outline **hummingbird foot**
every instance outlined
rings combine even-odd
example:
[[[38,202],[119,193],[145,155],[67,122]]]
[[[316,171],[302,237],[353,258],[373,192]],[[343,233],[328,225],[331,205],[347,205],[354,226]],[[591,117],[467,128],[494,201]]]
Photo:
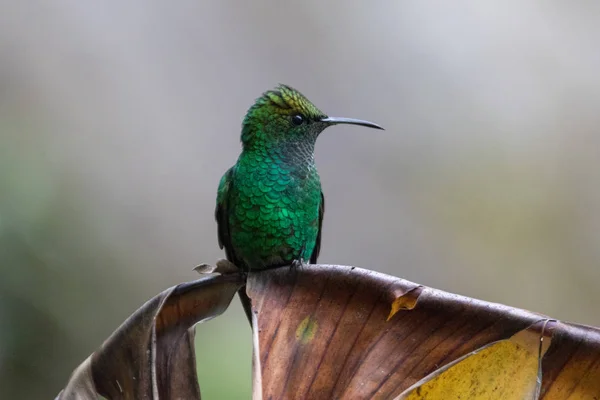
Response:
[[[298,269],[306,265],[308,265],[305,261],[302,255],[304,254],[305,250],[305,245],[303,244],[300,250],[300,256],[299,258],[292,261],[291,265],[291,269]]]
[[[299,259],[293,260],[293,261],[290,266],[291,266],[292,269],[298,269],[304,266],[309,265],[301,258]]]

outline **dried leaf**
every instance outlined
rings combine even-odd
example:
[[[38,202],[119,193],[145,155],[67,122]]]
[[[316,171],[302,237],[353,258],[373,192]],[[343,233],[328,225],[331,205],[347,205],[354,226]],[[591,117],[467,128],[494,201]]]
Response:
[[[66,387],[56,399],[97,399],[100,395],[112,399],[200,399],[200,389],[197,381],[195,357],[193,342],[194,334],[193,325],[212,318],[222,313],[229,305],[234,294],[244,283],[244,276],[240,274],[207,276],[192,282],[181,284],[164,291],[147,302],[122,324],[96,352],[76,369]]]
[[[330,399],[387,399],[396,397],[437,399],[468,398],[497,399],[525,398],[562,399],[570,398],[568,393],[577,393],[576,399],[600,397],[600,330],[566,324],[526,311],[446,293],[397,278],[357,268],[317,265],[291,270],[287,268],[251,273],[248,279],[247,292],[252,301],[254,345],[254,399]]]
[[[600,399],[600,330],[552,320],[534,313],[442,292],[393,277],[358,268],[317,265],[295,269],[283,268],[250,274],[246,290],[252,301],[254,399],[330,399],[478,399]],[[113,399],[200,399],[200,390],[196,377],[193,344],[193,324],[222,314],[236,291],[245,284],[245,274],[230,273],[231,263],[222,263],[216,268],[202,267],[212,275],[170,289],[153,298],[132,315],[99,349],[75,370],[69,382],[56,399],[93,399],[102,396]]]
[[[94,399],[99,398],[94,386],[91,370],[91,357],[89,357],[75,369],[66,387],[59,394],[55,399],[74,400]]]
[[[229,261],[225,259],[219,259],[214,266],[207,264],[200,264],[193,269],[200,274],[208,274],[217,273],[225,275],[228,274],[234,274],[239,272],[239,268],[237,268],[234,264]]]
[[[542,362],[543,375],[540,398],[544,400],[582,399],[600,400],[600,329],[592,327],[556,322],[549,327],[552,332],[552,343]]]

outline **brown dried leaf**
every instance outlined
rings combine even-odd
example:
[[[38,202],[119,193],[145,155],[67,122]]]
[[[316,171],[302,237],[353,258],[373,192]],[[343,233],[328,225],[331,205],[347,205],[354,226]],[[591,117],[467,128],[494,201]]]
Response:
[[[503,392],[510,398],[536,398],[539,390],[542,399],[566,399],[575,392],[578,398],[593,398],[600,395],[600,330],[557,322],[527,311],[459,296],[428,288],[397,278],[357,268],[319,265],[292,270],[285,268],[250,274],[246,291],[252,300],[254,335],[254,399],[309,399],[388,399],[401,395],[418,397],[426,389],[430,391],[429,399],[472,398],[468,393],[487,393],[488,398],[503,398],[486,378],[498,378],[490,369],[503,362],[501,384],[515,386]],[[543,379],[540,387],[537,383],[540,367]],[[491,364],[485,360],[489,356],[496,359]],[[468,373],[473,380],[464,379]]]
[[[443,400],[465,398],[490,399],[600,399],[600,329],[558,322],[534,313],[454,295],[389,276],[352,267],[326,266],[310,266],[297,269],[284,268],[250,274],[247,291],[252,300],[254,347],[253,370],[255,399],[336,398],[358,399],[383,398]],[[94,399],[103,396],[113,399],[200,399],[200,391],[196,377],[193,344],[193,324],[221,314],[244,282],[243,274],[210,275],[169,289],[149,301],[131,316],[98,350],[76,369],[59,399]],[[210,274],[231,271],[231,264],[223,264],[216,268],[201,267]]]
[[[549,328],[552,332],[552,344],[542,361],[543,377],[542,381],[540,399],[547,400],[580,399],[600,400],[600,329],[592,327],[559,322],[555,322]]]
[[[181,284],[166,290],[148,301],[120,326],[98,350],[75,370],[66,387],[56,399],[98,399],[100,395],[112,399],[200,399],[200,390],[197,380],[194,347],[193,342],[194,334],[193,325],[212,318],[222,313],[229,305],[234,294],[244,283],[244,277],[240,274],[207,276],[192,282]]]

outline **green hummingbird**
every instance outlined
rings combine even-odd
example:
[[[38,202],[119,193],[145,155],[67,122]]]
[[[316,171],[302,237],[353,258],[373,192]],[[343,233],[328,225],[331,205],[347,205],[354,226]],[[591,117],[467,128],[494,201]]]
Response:
[[[218,238],[220,249],[225,248],[227,259],[244,271],[261,270],[288,265],[300,265],[307,260],[314,265],[317,261],[321,245],[321,236],[325,202],[314,158],[315,143],[320,133],[329,126],[340,124],[353,124],[379,129],[384,129],[375,123],[356,119],[328,117],[298,91],[286,85],[279,86],[262,94],[249,109],[243,121],[241,135],[242,151],[236,163],[221,178],[218,190],[215,216],[218,226]]]

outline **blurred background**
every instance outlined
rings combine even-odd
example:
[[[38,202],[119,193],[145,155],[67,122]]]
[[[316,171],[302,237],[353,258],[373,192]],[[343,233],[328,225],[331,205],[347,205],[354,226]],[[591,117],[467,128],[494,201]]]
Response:
[[[372,120],[388,129],[381,132],[346,126],[328,129],[317,142],[317,160],[327,201],[321,262],[361,266],[453,292],[536,311],[573,322],[600,325],[600,236],[600,137],[596,131],[600,121],[600,2],[535,3],[519,2],[375,2],[363,3],[306,1],[292,5],[274,1],[234,2],[202,2],[33,0],[0,3],[0,398],[52,399],[65,384],[70,374],[126,317],[156,293],[172,285],[197,278],[193,266],[220,258],[213,212],[218,181],[239,155],[240,122],[255,98],[280,82],[296,87],[328,114]],[[197,328],[198,366],[204,396],[209,399],[250,398],[251,335],[237,298],[226,314]]]

